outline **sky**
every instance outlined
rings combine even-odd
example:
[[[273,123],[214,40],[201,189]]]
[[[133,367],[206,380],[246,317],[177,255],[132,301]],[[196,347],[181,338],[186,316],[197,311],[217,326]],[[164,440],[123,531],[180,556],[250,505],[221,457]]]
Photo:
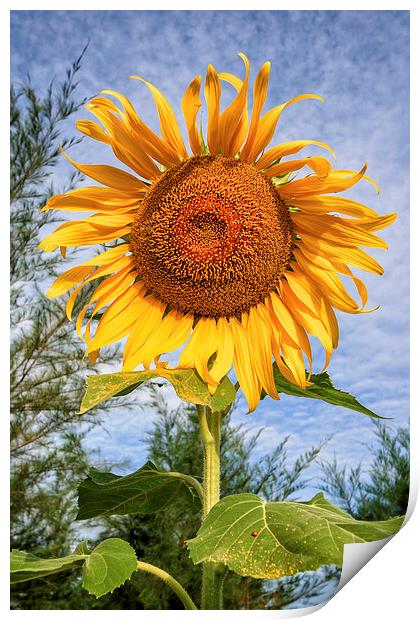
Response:
[[[271,77],[266,109],[304,92],[320,94],[326,102],[304,101],[289,107],[282,116],[274,140],[312,139],[329,143],[337,153],[336,167],[359,170],[365,161],[369,164],[368,174],[376,180],[381,190],[379,197],[369,183],[361,183],[345,194],[383,213],[398,211],[397,223],[379,234],[389,243],[389,250],[369,251],[385,267],[385,276],[361,275],[369,287],[369,308],[381,307],[369,314],[349,315],[338,312],[341,342],[331,361],[328,371],[336,387],[354,394],[360,402],[380,415],[393,418],[386,423],[392,429],[408,423],[409,391],[409,41],[409,14],[405,11],[13,11],[11,20],[12,80],[23,81],[28,73],[36,90],[45,89],[52,78],[61,79],[66,69],[90,40],[80,73],[79,96],[90,97],[107,87],[124,93],[133,100],[145,121],[157,132],[159,127],[153,100],[145,86],[127,76],[140,75],[160,88],[171,103],[182,126],[181,99],[187,85],[196,74],[204,75],[209,62],[219,70],[243,75],[243,64],[236,54],[242,50],[249,56],[253,78],[264,61],[271,60]],[[335,455],[340,464],[352,467],[362,461],[366,469],[370,465],[373,422],[361,414],[313,400],[282,396],[281,401],[264,400],[256,412],[246,417],[246,403],[241,401],[232,419],[254,432],[263,427],[255,457],[269,453],[285,435],[290,435],[290,457],[294,457],[328,437],[332,437],[321,453],[327,461]],[[139,390],[139,407],[127,411],[120,407],[104,415],[104,424],[90,433],[86,445],[100,449],[105,462],[125,461],[124,473],[139,468],[145,460],[144,436],[155,420]],[[112,154],[101,144],[85,140],[71,151],[73,158],[82,163],[115,163]],[[59,188],[71,170],[63,160],[57,168],[53,179]],[[311,482],[302,496],[303,500],[316,491],[318,469],[310,469]],[[65,129],[72,135],[76,118],[90,118],[87,110],[78,112]],[[162,388],[171,406],[178,403],[171,387]],[[323,356],[319,353],[317,369],[322,369]],[[320,151],[307,149],[307,156]]]

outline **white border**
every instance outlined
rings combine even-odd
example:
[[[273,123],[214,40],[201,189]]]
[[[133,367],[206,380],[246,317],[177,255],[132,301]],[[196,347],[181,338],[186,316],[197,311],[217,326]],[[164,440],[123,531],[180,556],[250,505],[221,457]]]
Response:
[[[348,584],[324,606],[291,611],[237,611],[223,612],[199,611],[203,618],[213,618],[215,614],[229,614],[230,618],[246,615],[251,619],[272,616],[286,618],[306,615],[316,610],[319,620],[346,620],[357,616],[363,619],[372,617],[390,620],[396,617],[411,620],[418,609],[418,559],[420,520],[420,512],[417,508],[401,533],[397,534]],[[349,2],[308,1],[282,2],[253,2],[246,0],[235,2],[218,1],[197,3],[189,1],[180,2],[155,0],[151,8],[150,3],[122,0],[118,3],[109,0],[93,1],[74,0],[64,6],[52,0],[45,0],[39,3],[16,0],[12,2],[6,0],[1,7],[0,39],[2,64],[2,95],[0,100],[3,107],[1,132],[3,181],[0,186],[3,194],[0,230],[2,235],[0,246],[2,287],[3,292],[8,289],[8,273],[5,249],[8,243],[8,220],[5,207],[8,203],[7,156],[4,145],[8,144],[9,128],[8,124],[9,68],[4,59],[9,58],[9,10],[130,10],[355,10],[411,10],[411,71],[412,85],[411,104],[413,112],[419,109],[416,76],[419,72],[418,62],[419,12],[414,1],[396,2],[372,2],[356,0]],[[412,390],[411,438],[412,444],[411,461],[412,468],[410,510],[413,510],[419,482],[419,403],[417,394]],[[411,233],[412,253],[411,302],[413,331],[411,340],[418,339],[418,334],[415,325],[420,305],[418,282],[419,244],[417,237]],[[411,173],[413,179],[418,178],[419,162],[417,142],[420,131],[418,117],[415,113],[412,117],[411,143],[412,153]],[[115,619],[129,615],[137,618],[140,613],[143,618],[159,618],[168,612],[136,611],[112,611],[102,613],[113,614]],[[8,553],[8,528],[7,515],[1,511],[3,567]],[[418,233],[418,192],[413,186],[411,228]],[[420,366],[413,341],[411,360],[412,376],[418,382]],[[3,383],[2,395],[8,393],[8,386],[4,379],[8,374],[8,363],[2,355],[0,373]],[[3,578],[1,593],[2,609],[8,613],[8,582]],[[32,614],[33,618],[43,617],[50,612],[40,611],[14,611],[12,615]],[[0,307],[2,325],[8,325],[8,308],[3,303]],[[82,616],[91,615],[93,611],[60,611],[61,616],[77,613]],[[5,461],[2,471],[8,472],[8,450],[4,449],[1,453]],[[2,407],[2,422],[7,425],[7,407]],[[171,610],[171,615],[179,616],[188,612]],[[8,330],[6,326],[3,336],[3,342],[8,342]],[[1,434],[3,440],[7,441],[8,430]]]

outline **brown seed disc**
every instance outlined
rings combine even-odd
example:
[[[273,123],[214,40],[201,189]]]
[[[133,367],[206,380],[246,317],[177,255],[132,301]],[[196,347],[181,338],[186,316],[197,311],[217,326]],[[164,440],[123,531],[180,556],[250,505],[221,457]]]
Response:
[[[276,287],[290,260],[293,236],[292,224],[287,207],[278,196],[270,179],[249,164],[220,156],[202,156],[192,158],[166,171],[145,197],[134,221],[131,238],[131,248],[139,275],[144,279],[153,293],[173,308],[200,316],[220,317],[237,315],[262,301]]]

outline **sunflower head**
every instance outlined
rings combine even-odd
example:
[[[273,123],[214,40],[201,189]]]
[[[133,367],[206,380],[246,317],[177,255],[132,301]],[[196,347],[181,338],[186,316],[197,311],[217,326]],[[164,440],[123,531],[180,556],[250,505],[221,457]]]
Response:
[[[272,181],[250,164],[232,158],[206,155],[191,158],[167,170],[148,193],[133,223],[130,246],[136,267],[151,291],[172,308],[201,317],[214,318],[236,316],[263,301],[275,287],[288,265],[291,255],[293,237],[292,224],[287,207],[278,195]]]
[[[311,373],[312,357],[309,334],[318,338],[326,350],[326,366],[339,338],[335,309],[351,313],[366,312],[367,292],[364,283],[352,273],[350,266],[381,275],[383,268],[360,247],[388,247],[374,232],[392,223],[396,214],[381,216],[363,204],[335,195],[365,179],[366,165],[358,172],[333,169],[329,160],[318,155],[296,159],[291,157],[312,144],[333,153],[326,143],[304,139],[269,146],[281,114],[288,105],[303,99],[322,99],[307,93],[264,112],[271,64],[265,62],[255,78],[252,114],[248,114],[249,61],[240,53],[245,66],[244,79],[208,67],[204,89],[207,106],[207,136],[204,140],[197,128],[201,86],[200,75],[193,79],[183,97],[182,106],[191,154],[187,150],[172,107],[156,87],[141,79],[151,91],[159,116],[161,135],[157,135],[143,122],[128,99],[115,91],[105,91],[86,106],[96,119],[76,122],[79,131],[110,146],[116,156],[131,172],[111,166],[78,164],[65,155],[78,170],[101,184],[77,189],[50,199],[44,208],[94,213],[87,218],[62,224],[40,244],[44,250],[99,244],[106,245],[102,253],[62,274],[47,292],[52,298],[72,290],[66,306],[69,318],[77,295],[86,283],[99,279],[98,287],[77,318],[76,327],[81,337],[85,338],[90,359],[94,362],[101,348],[124,338],[123,371],[162,363],[159,356],[184,346],[177,365],[195,369],[213,393],[232,365],[252,411],[258,404],[262,389],[274,398],[278,397],[273,375],[273,359],[285,378],[304,388],[311,380],[305,369],[305,356]],[[222,81],[234,88],[234,98],[225,110],[220,109]],[[352,280],[361,303],[347,291],[343,279]],[[93,334],[90,329],[98,312],[102,312]],[[304,167],[310,172],[305,177],[298,174]]]

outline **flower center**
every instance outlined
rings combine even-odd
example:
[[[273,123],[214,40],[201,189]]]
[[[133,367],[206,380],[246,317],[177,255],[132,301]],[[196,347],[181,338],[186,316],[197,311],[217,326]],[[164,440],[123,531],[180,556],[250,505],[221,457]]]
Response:
[[[145,197],[136,215],[132,230],[131,248],[137,270],[154,294],[175,309],[201,316],[219,317],[236,315],[259,303],[276,287],[290,260],[293,237],[292,224],[287,207],[278,196],[270,179],[249,164],[220,156],[203,156],[189,159],[166,171]]]

